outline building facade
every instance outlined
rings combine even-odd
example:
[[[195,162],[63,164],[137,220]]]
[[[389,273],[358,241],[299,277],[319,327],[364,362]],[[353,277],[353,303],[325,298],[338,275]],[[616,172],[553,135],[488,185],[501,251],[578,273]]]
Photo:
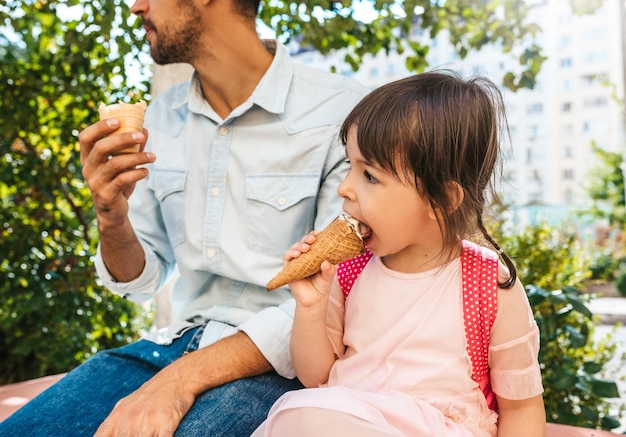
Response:
[[[545,206],[552,211],[583,207],[589,203],[585,184],[588,174],[599,164],[592,150],[593,143],[606,150],[616,152],[625,150],[624,131],[624,56],[621,0],[604,0],[603,5],[592,14],[576,15],[572,9],[569,0],[540,0],[533,8],[528,20],[538,24],[543,30],[535,39],[546,57],[534,89],[512,92],[503,88],[511,136],[511,146],[506,153],[504,196],[514,207]],[[503,54],[499,47],[489,46],[460,60],[443,32],[431,42],[427,59],[431,68],[449,68],[468,76],[481,74],[500,84],[506,71],[515,71],[517,58]],[[360,70],[354,74],[341,60],[341,53],[326,57],[307,50],[294,55],[302,62],[311,63],[323,68],[334,66],[343,74],[351,76],[373,89],[383,84],[410,74],[404,66],[404,57],[394,53],[365,58]],[[421,29],[415,29],[418,38]]]

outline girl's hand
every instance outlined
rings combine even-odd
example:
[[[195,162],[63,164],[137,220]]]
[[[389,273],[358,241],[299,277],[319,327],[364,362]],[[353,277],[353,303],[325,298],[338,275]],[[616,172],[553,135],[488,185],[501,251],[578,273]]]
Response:
[[[326,310],[327,303],[332,283],[336,270],[335,266],[328,261],[324,261],[321,266],[321,272],[307,278],[290,283],[289,286],[295,299],[297,304],[303,308],[316,308]],[[284,255],[284,264],[285,264],[304,253],[308,252],[312,244],[314,244],[319,231],[314,231],[304,236],[301,241],[293,245]]]

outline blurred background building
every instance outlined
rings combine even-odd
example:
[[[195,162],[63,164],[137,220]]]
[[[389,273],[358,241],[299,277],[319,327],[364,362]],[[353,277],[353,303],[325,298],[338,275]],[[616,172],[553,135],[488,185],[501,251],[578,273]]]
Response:
[[[588,173],[599,164],[592,150],[592,142],[610,152],[624,151],[624,25],[622,0],[605,0],[600,8],[591,14],[576,15],[569,0],[537,0],[528,20],[538,24],[542,30],[535,39],[546,57],[534,89],[512,92],[503,87],[511,136],[511,147],[507,148],[505,175],[506,182],[501,189],[505,199],[524,221],[538,217],[553,221],[569,216],[572,211],[586,206],[589,200],[584,185]],[[441,67],[456,70],[465,76],[484,75],[501,85],[504,73],[516,70],[516,58],[502,54],[502,48],[489,46],[478,52],[472,52],[462,61],[455,53],[443,31],[430,45],[428,56],[429,68]],[[359,71],[354,73],[344,62],[342,52],[325,57],[292,44],[291,49],[298,60],[325,69],[335,66],[340,73],[350,76],[372,88],[408,75],[403,55],[382,53],[374,57],[366,57]],[[430,36],[416,34],[422,39]]]

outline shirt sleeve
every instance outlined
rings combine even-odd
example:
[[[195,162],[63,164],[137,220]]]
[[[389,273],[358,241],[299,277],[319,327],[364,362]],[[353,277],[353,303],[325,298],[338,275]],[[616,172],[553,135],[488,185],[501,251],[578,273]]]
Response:
[[[255,314],[245,322],[238,326],[239,329],[247,334],[278,374],[286,378],[292,379],[296,377],[290,358],[290,340],[294,314],[295,310],[295,299],[289,299],[277,307],[268,307]]]
[[[489,352],[490,377],[493,390],[498,396],[508,399],[517,400],[530,398],[543,393],[541,373],[538,360],[539,346],[539,331],[524,289],[519,281],[510,289],[499,289],[498,294],[498,313],[491,332],[491,342]]]
[[[144,243],[141,243],[145,254],[145,263],[144,268],[139,277],[129,282],[118,282],[109,272],[103,260],[101,253],[100,246],[98,246],[94,263],[96,271],[104,286],[113,293],[128,299],[136,303],[141,304],[145,302],[152,297],[159,288],[161,273],[161,266],[154,252],[148,249]]]
[[[341,199],[337,194],[337,188],[348,173],[350,167],[347,158],[345,147],[341,144],[338,136],[339,132],[339,126],[332,126],[323,142],[327,144],[328,152],[322,175],[322,183],[318,192],[317,209],[315,224],[315,229],[323,229],[335,218],[343,212]]]

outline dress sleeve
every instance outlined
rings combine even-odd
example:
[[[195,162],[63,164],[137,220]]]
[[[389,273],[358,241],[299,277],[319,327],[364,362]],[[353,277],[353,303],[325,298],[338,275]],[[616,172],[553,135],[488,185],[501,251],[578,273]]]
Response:
[[[345,346],[343,341],[344,327],[345,298],[336,277],[334,278],[331,289],[327,312],[327,333],[332,345],[334,353],[340,358],[345,354]]]
[[[518,280],[512,289],[498,289],[498,313],[491,331],[489,354],[490,378],[493,390],[498,396],[508,399],[515,400],[531,398],[543,392],[541,373],[538,360],[539,346],[539,331],[524,289]]]

